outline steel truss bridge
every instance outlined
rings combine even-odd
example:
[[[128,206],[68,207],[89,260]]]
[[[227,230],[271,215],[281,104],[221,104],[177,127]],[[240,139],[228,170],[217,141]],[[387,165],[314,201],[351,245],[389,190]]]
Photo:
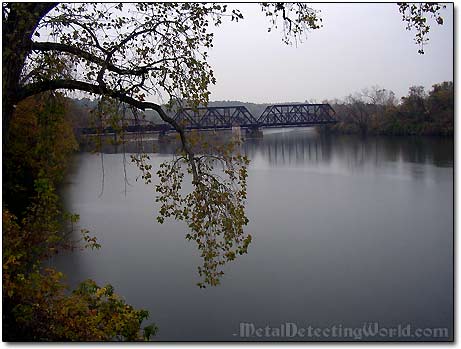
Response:
[[[257,120],[245,106],[210,107],[190,108],[185,108],[178,111],[174,117],[175,120],[187,130],[210,130],[231,129],[234,127],[238,127],[254,131],[264,128],[305,127],[328,124],[333,124],[337,122],[334,109],[328,104],[282,104],[268,106]],[[158,132],[165,133],[174,129],[168,124],[152,124],[150,125],[137,125],[127,126],[124,128],[125,132]],[[95,134],[99,132],[96,128],[84,128],[79,130],[84,134]],[[114,133],[113,129],[109,127],[103,130],[103,133]]]

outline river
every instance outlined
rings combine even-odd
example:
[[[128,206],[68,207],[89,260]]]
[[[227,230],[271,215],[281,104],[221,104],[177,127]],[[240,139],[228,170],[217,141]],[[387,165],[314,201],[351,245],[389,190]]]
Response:
[[[79,252],[57,258],[51,262],[68,275],[69,285],[90,277],[101,285],[109,282],[131,305],[147,309],[160,330],[156,340],[169,341],[296,340],[449,340],[453,333],[453,138],[371,137],[365,139],[355,136],[319,135],[312,128],[265,132],[263,139],[247,139],[242,150],[252,159],[249,168],[247,214],[250,220],[247,230],[254,237],[248,253],[226,266],[221,286],[199,290],[197,270],[200,260],[194,244],[185,240],[186,226],[182,222],[167,221],[162,225],[156,223],[155,188],[134,179],[140,174],[126,155],[126,184],[123,154],[111,148],[104,155],[104,177],[99,154],[78,153],[62,191],[69,210],[81,215],[80,226],[91,230],[102,245],[101,250]],[[387,334],[368,337],[356,329],[352,338],[347,328],[360,328],[369,323],[382,329],[399,328],[405,330],[397,337]],[[151,160],[155,167],[170,157],[168,145],[157,145]],[[447,329],[449,338],[434,338],[431,331],[436,328]],[[416,329],[424,329],[429,337],[408,337],[407,329],[414,336]],[[315,328],[327,329],[318,337]]]

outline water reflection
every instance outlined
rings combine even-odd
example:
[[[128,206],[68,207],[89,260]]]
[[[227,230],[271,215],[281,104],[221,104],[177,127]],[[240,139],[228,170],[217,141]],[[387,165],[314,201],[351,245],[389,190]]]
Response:
[[[153,189],[134,179],[140,174],[134,166],[126,166],[127,176],[131,184],[124,194],[124,169],[121,152],[137,152],[139,144],[104,148],[105,189],[100,197],[101,164],[97,155],[84,154],[77,155],[75,171],[70,173],[67,186],[63,190],[70,211],[81,214],[81,225],[95,233],[104,248],[67,257],[55,262],[74,282],[92,278],[101,284],[109,282],[133,305],[148,309],[160,329],[158,340],[241,340],[233,336],[242,321],[262,326],[293,322],[301,326],[362,326],[364,322],[376,321],[383,326],[411,325],[423,328],[447,328],[453,334],[453,139],[429,138],[371,137],[363,139],[355,136],[321,135],[311,130],[266,132],[263,139],[246,140],[242,147],[252,161],[249,169],[247,213],[250,220],[248,230],[255,238],[247,254],[228,267],[221,286],[200,291],[196,286],[199,257],[193,245],[184,240],[187,227],[179,222],[169,221],[160,226],[154,219],[158,209]],[[142,144],[145,151],[157,153],[151,158],[155,169],[179,144],[148,141]]]
[[[358,137],[354,135],[343,135],[319,134],[313,129],[295,129],[278,132],[266,131],[263,138],[246,138],[241,149],[252,159],[261,157],[271,166],[281,167],[287,166],[324,165],[340,162],[351,169],[362,169],[367,166],[384,166],[389,162],[397,162],[433,165],[439,167],[453,167],[454,151],[454,143],[453,138],[421,137],[398,137],[382,136]],[[172,154],[180,150],[180,144],[171,137],[170,141],[158,142],[157,138],[143,136],[145,137],[136,141],[131,141],[124,144],[115,145],[103,143],[101,151],[108,154],[147,152],[145,153]],[[82,151],[89,151],[93,148],[85,146]],[[228,134],[223,133],[224,137],[228,137]]]
[[[330,163],[332,156],[332,141],[331,137],[320,136],[314,132],[306,132],[295,131],[291,132],[286,132],[278,134],[266,134],[263,139],[248,139],[244,144],[245,151],[251,159],[259,155],[267,159],[268,163],[274,166],[296,165],[309,163],[313,164],[324,163]]]
[[[247,139],[244,145],[245,152],[252,158],[263,156],[271,166],[316,165],[327,165],[335,161],[340,161],[347,164],[351,168],[362,168],[368,165],[381,166],[387,162],[405,162],[434,165],[440,167],[453,167],[453,139],[421,137],[369,137],[363,138],[350,135],[341,135],[319,134],[312,130],[294,130],[290,132],[265,134],[263,139]]]

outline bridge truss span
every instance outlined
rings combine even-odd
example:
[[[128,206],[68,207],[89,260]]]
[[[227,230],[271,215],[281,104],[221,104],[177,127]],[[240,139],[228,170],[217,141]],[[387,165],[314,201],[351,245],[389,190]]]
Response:
[[[180,109],[174,116],[175,121],[187,130],[228,129],[235,127],[245,128],[249,131],[255,133],[259,133],[261,128],[305,127],[327,124],[333,124],[337,122],[334,109],[328,104],[280,104],[268,106],[257,120],[245,106],[210,107],[190,108]],[[125,132],[159,132],[163,134],[173,130],[173,126],[166,124],[138,125],[124,126]],[[102,130],[94,128],[86,128],[80,129],[81,133],[88,134],[111,133],[116,132],[111,127],[107,127]]]
[[[177,112],[174,118],[178,123],[187,129],[229,129],[237,126],[249,128],[257,126],[257,121],[245,106],[232,106],[228,107],[212,107],[186,108],[182,109]]]
[[[326,124],[332,124],[337,122],[335,118],[335,110],[328,104],[281,104],[277,105],[271,105],[267,107],[261,115],[258,120],[259,127],[281,127],[308,126]]]

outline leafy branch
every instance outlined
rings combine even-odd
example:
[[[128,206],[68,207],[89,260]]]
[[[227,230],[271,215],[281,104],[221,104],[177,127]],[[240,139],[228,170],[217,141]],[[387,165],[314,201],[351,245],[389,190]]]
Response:
[[[424,45],[426,45],[429,40],[428,36],[430,29],[427,18],[428,15],[435,20],[438,25],[443,25],[443,19],[440,13],[440,9],[445,9],[447,5],[442,5],[438,3],[398,3],[399,11],[402,15],[402,19],[406,24],[406,29],[409,30],[416,29],[416,34],[414,39],[416,44],[420,47],[417,53],[424,54]]]
[[[198,154],[193,159],[197,173],[192,190],[187,193],[183,188],[185,173],[192,175],[193,171],[190,160],[184,153],[175,155],[173,159],[162,163],[158,171],[159,183],[155,186],[157,194],[156,201],[160,203],[160,208],[157,220],[161,224],[168,218],[186,222],[190,230],[185,239],[196,242],[203,264],[197,268],[201,280],[197,285],[201,288],[218,285],[223,274],[222,268],[226,263],[247,252],[251,239],[251,235],[245,233],[244,228],[248,223],[248,219],[245,214],[245,204],[247,192],[247,167],[250,160],[236,151],[239,142],[235,141],[224,144],[211,144],[196,135],[191,143]],[[146,183],[152,183],[152,166],[148,162],[149,158],[146,154],[131,157],[142,173],[142,177]]]

